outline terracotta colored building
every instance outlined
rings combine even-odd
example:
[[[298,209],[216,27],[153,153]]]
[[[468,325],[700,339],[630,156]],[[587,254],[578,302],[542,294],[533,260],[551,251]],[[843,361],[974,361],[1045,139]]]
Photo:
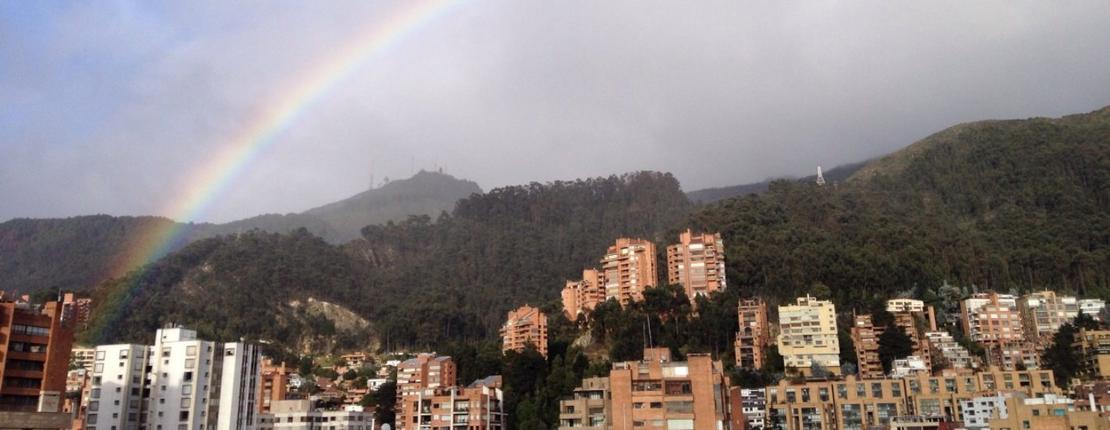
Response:
[[[545,357],[547,356],[547,345],[548,341],[547,334],[548,324],[546,315],[538,309],[530,306],[524,305],[508,313],[507,319],[500,331],[503,344],[503,352],[512,351],[523,351],[529,344],[533,345],[538,352]]]
[[[11,300],[0,291],[0,411],[21,412],[60,412],[66,387],[68,368],[73,341],[76,313],[73,302],[50,301],[40,305],[30,304],[25,295],[22,299]]]
[[[655,244],[644,239],[618,238],[613,246],[609,247],[607,252],[601,261],[601,269],[606,299],[615,298],[623,305],[633,302],[642,301],[644,290],[657,285],[656,254]]]
[[[587,269],[583,271],[581,280],[567,282],[561,294],[565,314],[569,320],[574,321],[581,315],[587,314],[591,311],[600,303],[606,300],[604,286],[598,271],[593,269]]]
[[[737,366],[758,369],[763,367],[766,349],[771,342],[770,337],[767,304],[761,299],[741,299],[738,304],[738,315],[739,329],[735,342],[735,357]]]
[[[925,329],[935,329],[935,322],[930,309],[930,316],[926,324],[926,308],[922,300],[908,299],[893,299],[887,301],[887,309],[894,317],[895,325],[900,328],[911,340],[914,355],[924,360],[927,368],[932,368],[932,353],[928,338],[924,335]]]
[[[1018,300],[1017,305],[1022,318],[1025,332],[1030,340],[1042,347],[1051,343],[1052,337],[1062,325],[1072,322],[1080,314],[1079,301],[1074,296],[1058,296],[1055,292],[1046,290],[1025,295]]]
[[[694,234],[689,229],[679,235],[679,242],[667,247],[668,283],[676,285],[682,285],[687,295],[692,302],[697,295],[705,296],[726,289],[724,245],[719,233],[702,233]]]
[[[457,369],[451,357],[445,356],[438,356],[426,353],[400,363],[397,367],[397,392],[398,398],[396,414],[396,428],[409,430],[417,428],[413,424],[419,411],[414,400],[424,397],[428,389],[436,389],[454,386],[456,382]]]
[[[664,348],[645,349],[643,360],[638,362],[626,362],[614,364],[609,377],[609,387],[611,395],[611,415],[607,421],[608,427],[613,430],[631,430],[636,429],[653,430],[676,429],[699,430],[717,430],[729,426],[727,380],[720,362],[712,360],[708,354],[689,354],[686,362],[671,362],[669,350]]]
[[[503,408],[503,393],[499,386],[487,385],[480,383],[491,378],[484,378],[465,388],[455,386],[419,389],[405,397],[403,409],[412,413],[397,416],[397,428],[420,430],[447,429],[485,430],[501,430],[506,426],[507,415]]]
[[[1005,341],[1020,341],[1025,339],[1021,316],[1017,309],[1016,300],[1013,295],[1004,295],[991,292],[975,294],[961,303],[962,320],[964,331],[973,340],[987,347],[993,344],[999,344]]]
[[[857,357],[858,375],[862,378],[880,378],[885,374],[879,356],[879,346],[878,339],[882,332],[874,327],[870,314],[854,315],[853,325],[851,329],[851,336]]]
[[[271,359],[265,357],[260,368],[260,384],[258,405],[260,413],[270,413],[272,404],[277,401],[286,400],[286,394],[288,391],[289,375],[293,373],[293,369],[286,366],[284,362],[275,365]]]

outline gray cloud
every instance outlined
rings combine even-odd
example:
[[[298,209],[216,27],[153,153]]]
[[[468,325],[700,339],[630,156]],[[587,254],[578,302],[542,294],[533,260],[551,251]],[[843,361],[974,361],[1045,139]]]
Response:
[[[888,153],[949,125],[974,119],[1062,115],[1110,105],[1110,4],[1103,2],[663,2],[568,2],[464,1],[370,60],[312,104],[217,198],[202,220],[224,221],[265,212],[297,211],[358,192],[374,177],[406,177],[415,168],[438,166],[487,187],[651,169],[673,171],[688,189],[751,182],[772,176],[809,174],[818,163],[827,167]],[[109,2],[71,7],[24,23],[0,20],[0,218],[89,214],[164,214],[191,176],[218,150],[340,46],[407,3],[325,2],[306,9],[270,1],[246,6],[224,2],[162,4]]]

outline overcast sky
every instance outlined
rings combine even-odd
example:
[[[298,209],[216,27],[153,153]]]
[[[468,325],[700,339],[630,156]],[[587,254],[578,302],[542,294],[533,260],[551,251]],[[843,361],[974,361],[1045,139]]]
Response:
[[[1110,103],[1110,2],[902,2],[576,1],[461,1],[404,36],[308,106],[212,203],[197,221],[226,221],[262,213],[298,211],[363,191],[372,177],[404,178],[417,169],[443,167],[447,173],[478,182],[484,188],[649,169],[674,172],[686,190],[751,182],[774,176],[811,174],[818,164],[827,168],[888,153],[952,124],[976,119],[1051,116],[1090,111]],[[417,1],[219,2],[0,1],[0,219],[91,214],[181,216],[165,212],[196,171],[273,100],[279,99],[340,46]]]

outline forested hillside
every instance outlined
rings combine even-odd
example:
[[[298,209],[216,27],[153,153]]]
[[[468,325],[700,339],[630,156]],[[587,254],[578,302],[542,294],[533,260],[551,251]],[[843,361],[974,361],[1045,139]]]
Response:
[[[279,337],[273,317],[253,309],[308,295],[341,303],[370,320],[385,347],[435,347],[446,342],[493,338],[506,310],[527,302],[555,307],[564,280],[578,277],[582,268],[593,264],[616,236],[627,235],[651,238],[662,248],[683,227],[723,232],[726,245],[731,294],[762,295],[775,304],[809,291],[832,298],[842,307],[868,308],[895,294],[911,294],[933,302],[940,284],[1021,291],[1050,288],[1110,299],[1110,108],[1064,118],[982,122],[961,125],[922,140],[903,151],[868,164],[847,181],[819,187],[810,181],[776,181],[766,191],[694,209],[669,174],[647,172],[616,177],[501,188],[460,201],[452,213],[363,228],[363,238],[335,248],[302,232],[290,238],[255,233],[202,241],[158,263],[141,276],[133,275],[102,286],[98,315],[126,315],[113,330],[102,329],[90,336],[109,341],[131,340],[171,319],[200,327],[205,335],[223,337],[233,333],[205,323],[215,311],[184,302],[219,294],[221,309],[249,309],[250,314],[216,313],[242,336]],[[720,338],[700,339],[686,335],[679,326],[672,337],[685,349],[723,348],[733,329],[721,327]],[[204,249],[241,249],[253,251],[230,254],[204,253]]]
[[[100,341],[130,341],[169,321],[198,326],[203,334],[217,338],[238,335],[269,339],[290,336],[266,309],[289,299],[310,296],[340,303],[371,320],[385,346],[432,346],[448,340],[483,339],[495,335],[505,312],[526,301],[539,304],[555,300],[565,280],[579,276],[581,269],[596,262],[614,238],[624,234],[662,240],[657,234],[676,224],[689,212],[689,204],[675,179],[668,174],[646,172],[604,178],[501,188],[460,201],[453,214],[413,217],[407,221],[363,228],[363,238],[335,248],[300,231],[291,237],[254,232],[200,241],[147,268],[99,287],[95,312],[99,320],[86,337]]]
[[[452,210],[457,200],[482,191],[475,182],[458,179],[446,174],[422,171],[411,178],[394,181],[343,200],[299,213],[262,215],[223,224],[200,223],[184,226],[164,217],[116,217],[105,215],[84,216],[61,219],[15,219],[0,223],[0,290],[51,294],[60,290],[85,291],[99,283],[122,274],[114,272],[130,246],[148,241],[143,236],[166,230],[173,226],[183,229],[186,236],[181,245],[205,238],[259,230],[267,232],[288,233],[303,229],[334,244],[344,243],[359,237],[363,226],[391,221],[401,221],[412,215],[433,215]]]
[[[961,125],[935,134],[895,154],[869,164],[838,188],[782,181],[772,184],[767,193],[721,202],[693,215],[693,225],[722,231],[726,243],[730,281],[757,294],[781,300],[791,298],[815,283],[826,284],[839,304],[859,304],[882,299],[894,293],[930,290],[944,282],[1007,291],[1049,288],[1075,292],[1085,296],[1110,297],[1110,107],[1092,113],[1061,118],[979,122]]]

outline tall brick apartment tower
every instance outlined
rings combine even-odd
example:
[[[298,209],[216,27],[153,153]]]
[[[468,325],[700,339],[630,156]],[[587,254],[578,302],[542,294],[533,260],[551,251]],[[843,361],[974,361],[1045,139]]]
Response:
[[[512,351],[523,351],[528,344],[532,344],[541,355],[547,358],[548,330],[547,317],[540,309],[525,305],[509,312],[505,323],[501,329],[500,334],[503,341],[503,352]]]
[[[76,317],[73,303],[50,301],[40,305],[31,304],[26,296],[13,300],[0,291],[0,411],[21,412],[61,412],[62,398],[65,392],[69,359],[74,338],[74,328]]]
[[[711,293],[726,289],[724,249],[724,245],[719,233],[700,233],[694,234],[689,229],[679,235],[679,242],[667,247],[667,258],[668,280],[670,284],[682,285],[688,297],[693,301],[696,296],[707,296]]]
[[[741,299],[738,304],[738,316],[739,330],[736,336],[735,345],[735,357],[737,366],[746,368],[759,369],[763,367],[765,359],[764,352],[771,341],[770,337],[767,304],[761,299]]]
[[[657,285],[656,256],[655,245],[646,239],[618,238],[614,245],[610,247],[601,261],[602,273],[604,280],[606,298],[616,298],[622,305],[643,300],[643,290]]]

